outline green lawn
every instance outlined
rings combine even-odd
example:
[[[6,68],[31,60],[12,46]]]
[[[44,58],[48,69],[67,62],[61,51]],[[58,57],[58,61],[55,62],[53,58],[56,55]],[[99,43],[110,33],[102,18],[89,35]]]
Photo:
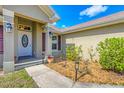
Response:
[[[6,75],[2,76],[0,76],[0,88],[37,88],[38,87],[31,77],[27,74],[27,73],[23,68],[23,70],[12,72],[14,73],[10,73]]]

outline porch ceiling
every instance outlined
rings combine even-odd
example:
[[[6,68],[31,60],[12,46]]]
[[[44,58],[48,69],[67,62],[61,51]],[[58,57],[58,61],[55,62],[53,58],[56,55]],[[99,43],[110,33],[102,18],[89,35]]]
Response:
[[[40,20],[27,16],[26,16],[22,14],[16,13],[15,11],[15,16],[16,16],[27,19],[33,21],[38,22],[44,25],[44,24],[48,23],[42,20]]]

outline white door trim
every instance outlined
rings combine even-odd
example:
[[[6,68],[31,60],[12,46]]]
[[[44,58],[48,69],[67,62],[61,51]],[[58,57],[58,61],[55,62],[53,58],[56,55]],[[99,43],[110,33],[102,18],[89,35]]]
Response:
[[[20,31],[18,31],[18,57],[27,56],[32,56],[32,32]]]

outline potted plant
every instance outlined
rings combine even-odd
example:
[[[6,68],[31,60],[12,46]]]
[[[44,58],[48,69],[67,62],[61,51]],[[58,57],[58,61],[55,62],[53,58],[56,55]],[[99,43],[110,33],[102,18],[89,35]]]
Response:
[[[54,59],[54,57],[50,55],[49,57],[48,55],[47,61],[48,63],[52,63]]]

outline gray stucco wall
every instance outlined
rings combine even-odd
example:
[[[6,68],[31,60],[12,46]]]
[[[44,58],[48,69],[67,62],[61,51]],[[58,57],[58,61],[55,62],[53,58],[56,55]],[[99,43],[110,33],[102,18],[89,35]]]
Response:
[[[82,46],[83,54],[83,58],[89,59],[88,48],[93,47],[93,48],[96,53],[96,59],[98,59],[98,54],[96,50],[97,45],[98,43],[106,38],[115,37],[124,37],[124,23],[120,23],[120,24],[113,25],[99,28],[94,29],[85,31],[78,32],[69,34],[63,35],[62,44],[63,50],[65,53],[65,47],[68,45],[73,45],[80,46],[80,45]]]
[[[52,51],[52,55],[55,57],[60,57],[62,53],[61,49],[60,51],[56,50],[58,51]]]

